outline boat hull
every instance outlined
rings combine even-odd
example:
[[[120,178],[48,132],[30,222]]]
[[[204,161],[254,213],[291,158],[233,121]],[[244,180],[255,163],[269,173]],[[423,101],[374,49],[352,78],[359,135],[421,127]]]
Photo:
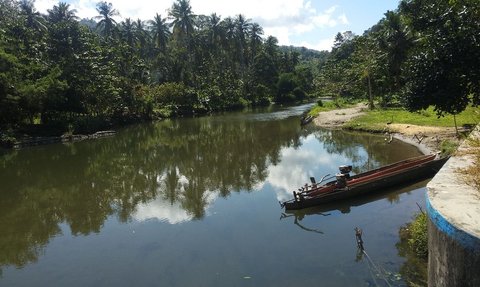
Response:
[[[400,170],[389,174],[386,174],[378,178],[351,186],[343,189],[337,189],[333,191],[313,197],[295,201],[285,202],[284,206],[286,210],[290,210],[301,209],[316,206],[321,204],[328,203],[366,194],[375,192],[390,187],[422,180],[433,177],[448,159],[448,157],[446,158],[438,159],[416,165],[404,170]]]

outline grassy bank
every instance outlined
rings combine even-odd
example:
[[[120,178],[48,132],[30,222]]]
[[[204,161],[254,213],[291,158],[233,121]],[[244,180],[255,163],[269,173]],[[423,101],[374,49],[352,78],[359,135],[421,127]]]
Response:
[[[316,116],[321,112],[329,111],[339,109],[347,108],[355,106],[356,103],[343,100],[320,100],[322,99],[318,100],[316,105],[309,111],[308,115],[312,116]]]
[[[455,119],[456,117],[457,126],[460,127],[467,125],[476,125],[480,119],[479,109],[477,108],[470,107],[455,117],[452,115],[448,115],[439,118],[436,114],[433,108],[417,112],[409,112],[403,109],[377,109],[369,111],[364,115],[354,119],[346,124],[344,128],[357,130],[376,131],[383,131],[387,124],[405,124],[423,126],[448,127],[455,127]]]

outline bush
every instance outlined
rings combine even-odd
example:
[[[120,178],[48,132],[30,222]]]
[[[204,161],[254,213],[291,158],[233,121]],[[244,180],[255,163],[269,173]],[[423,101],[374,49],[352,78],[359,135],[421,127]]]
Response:
[[[409,231],[409,237],[408,242],[409,246],[416,255],[422,258],[428,258],[428,242],[427,219],[427,215],[422,212],[415,217],[413,221],[409,224],[407,228]]]
[[[441,150],[441,155],[443,156],[447,156],[451,155],[456,151],[458,147],[458,144],[459,143],[448,140],[443,140],[440,146]]]
[[[302,100],[306,98],[306,94],[300,87],[296,87],[293,91],[293,95],[295,96],[296,100]]]

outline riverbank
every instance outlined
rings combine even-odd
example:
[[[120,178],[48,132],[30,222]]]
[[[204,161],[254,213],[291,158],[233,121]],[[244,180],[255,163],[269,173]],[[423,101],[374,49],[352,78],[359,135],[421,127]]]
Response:
[[[384,133],[387,140],[398,139],[416,146],[424,153],[432,153],[442,151],[442,143],[446,141],[453,145],[457,145],[462,141],[462,137],[457,136],[455,128],[451,127],[423,126],[420,125],[386,122],[379,127],[378,122],[375,128],[359,124],[355,124],[355,120],[367,113],[369,107],[364,103],[360,103],[353,107],[322,112],[317,115],[313,121],[315,125],[327,128],[331,128],[338,129],[338,128],[379,133]],[[458,132],[465,133],[469,131],[462,127]]]
[[[75,142],[90,139],[95,139],[112,136],[116,134],[116,131],[112,130],[108,130],[104,131],[100,131],[90,134],[65,134],[61,136],[46,136],[42,137],[26,136],[6,142],[0,142],[0,147],[17,149],[22,148],[41,145],[56,143]]]

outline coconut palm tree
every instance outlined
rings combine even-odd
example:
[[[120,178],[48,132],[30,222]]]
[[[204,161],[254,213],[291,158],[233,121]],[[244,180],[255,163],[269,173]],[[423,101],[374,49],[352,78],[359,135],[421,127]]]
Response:
[[[252,60],[256,56],[257,52],[257,48],[261,45],[262,41],[263,29],[258,23],[252,23],[252,24],[249,31],[249,35],[251,52],[251,56]]]
[[[104,1],[103,2],[99,2],[96,9],[97,11],[100,15],[95,17],[96,19],[100,19],[100,20],[97,25],[97,29],[100,29],[105,38],[112,36],[114,27],[118,23],[112,18],[119,15],[119,12],[115,9],[114,9],[112,4]]]
[[[178,34],[180,38],[181,37],[185,36],[189,37],[193,32],[196,25],[195,23],[196,15],[193,14],[190,4],[189,0],[178,0],[172,7],[169,12],[170,17],[173,19],[172,25],[174,34]]]
[[[121,26],[120,32],[124,41],[131,47],[133,48],[134,44],[136,43],[136,39],[134,31],[134,25],[131,19],[132,18],[128,18],[123,22],[122,22],[120,26]]]
[[[76,15],[75,15],[77,11],[74,9],[70,10],[70,5],[64,2],[59,2],[58,5],[54,5],[52,9],[47,10],[48,14],[48,20],[53,24],[61,22],[68,22],[79,19]]]
[[[168,19],[162,17],[157,13],[154,18],[154,19],[147,22],[150,24],[150,29],[155,47],[161,50],[161,51],[165,51],[166,45],[171,34],[169,27],[169,24],[165,21]]]
[[[20,5],[21,13],[26,16],[26,24],[27,28],[33,29],[37,31],[46,31],[47,29],[45,25],[45,20],[43,16],[37,11],[36,10],[34,6],[34,0],[21,0]]]
[[[145,23],[140,19],[136,19],[138,20],[133,23],[135,33],[135,37],[137,40],[137,44],[141,55],[143,59],[145,57],[147,53],[146,53],[148,45],[150,39],[149,34],[146,28]]]
[[[221,19],[215,12],[208,17],[208,23],[207,23],[209,35],[209,40],[211,47],[216,47],[222,35]]]
[[[240,64],[242,68],[242,72],[244,71],[246,63],[245,58],[246,60],[246,35],[247,35],[251,25],[250,20],[251,19],[247,19],[241,14],[239,14],[235,19],[235,34],[237,42],[237,54],[239,58]]]

